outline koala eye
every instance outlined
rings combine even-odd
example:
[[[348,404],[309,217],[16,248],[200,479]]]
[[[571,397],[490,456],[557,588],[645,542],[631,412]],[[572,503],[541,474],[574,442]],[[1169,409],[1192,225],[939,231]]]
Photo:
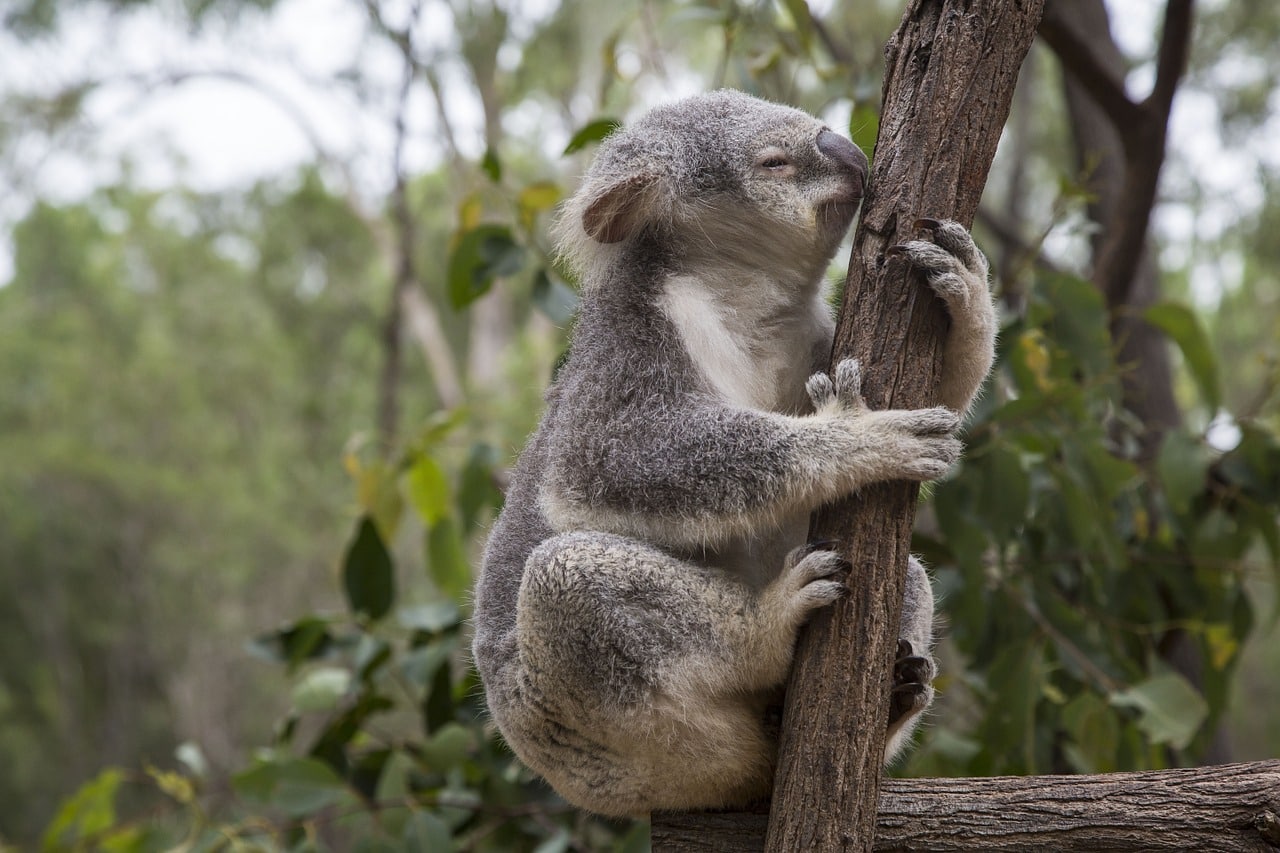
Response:
[[[770,147],[760,153],[756,160],[757,167],[768,171],[775,172],[791,168],[793,164],[785,151],[777,147]]]

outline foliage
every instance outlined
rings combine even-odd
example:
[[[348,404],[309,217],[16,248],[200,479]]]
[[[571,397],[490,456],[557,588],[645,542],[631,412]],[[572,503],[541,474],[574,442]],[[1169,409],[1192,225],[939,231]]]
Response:
[[[1149,468],[1132,461],[1139,426],[1119,406],[1119,368],[1114,362],[1102,300],[1090,283],[1068,276],[1040,275],[1025,317],[1004,329],[997,387],[969,427],[965,460],[932,497],[937,530],[917,535],[917,548],[933,563],[952,628],[949,636],[966,666],[943,683],[962,722],[941,727],[910,766],[917,772],[982,775],[1155,768],[1196,760],[1226,709],[1228,687],[1255,619],[1244,581],[1250,563],[1280,561],[1280,435],[1256,422],[1232,419],[1241,433],[1234,447],[1213,447],[1205,430],[1180,429],[1167,435],[1160,458]],[[1207,411],[1231,419],[1217,407],[1218,365],[1192,312],[1168,302],[1151,311],[1184,354]],[[1197,647],[1206,663],[1200,691],[1167,665],[1163,653],[1175,642]]]

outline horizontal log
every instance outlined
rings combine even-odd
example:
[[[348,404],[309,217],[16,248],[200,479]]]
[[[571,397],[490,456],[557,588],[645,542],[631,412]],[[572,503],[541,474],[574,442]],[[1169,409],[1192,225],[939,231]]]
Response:
[[[1273,853],[1280,850],[1280,759],[1205,767],[1089,775],[971,778],[892,779],[883,781],[877,817],[875,851],[930,851],[934,853],[969,851],[1253,851]],[[660,814],[653,817],[652,838],[654,853],[758,853],[763,850],[768,813],[746,812]]]

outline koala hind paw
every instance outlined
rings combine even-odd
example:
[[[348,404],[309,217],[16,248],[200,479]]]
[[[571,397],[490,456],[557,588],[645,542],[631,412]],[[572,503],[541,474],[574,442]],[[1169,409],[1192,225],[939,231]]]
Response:
[[[847,587],[839,576],[847,574],[852,565],[839,553],[828,548],[835,543],[827,540],[807,544],[792,550],[787,558],[783,574],[793,601],[805,612],[833,603],[846,593]]]
[[[932,690],[931,683],[935,673],[934,665],[929,658],[915,655],[911,642],[900,638],[894,667],[893,684],[890,696],[889,723],[891,727],[897,722],[926,708],[932,699]]]

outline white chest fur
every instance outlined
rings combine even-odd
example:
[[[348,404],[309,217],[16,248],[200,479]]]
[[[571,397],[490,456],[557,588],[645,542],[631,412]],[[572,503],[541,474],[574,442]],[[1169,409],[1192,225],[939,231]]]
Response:
[[[658,304],[679,333],[685,348],[712,388],[730,405],[762,410],[797,413],[808,406],[803,387],[811,370],[814,350],[830,340],[832,320],[818,287],[807,293],[788,289],[760,275],[757,279],[712,280],[691,276],[674,276],[668,281]]]

